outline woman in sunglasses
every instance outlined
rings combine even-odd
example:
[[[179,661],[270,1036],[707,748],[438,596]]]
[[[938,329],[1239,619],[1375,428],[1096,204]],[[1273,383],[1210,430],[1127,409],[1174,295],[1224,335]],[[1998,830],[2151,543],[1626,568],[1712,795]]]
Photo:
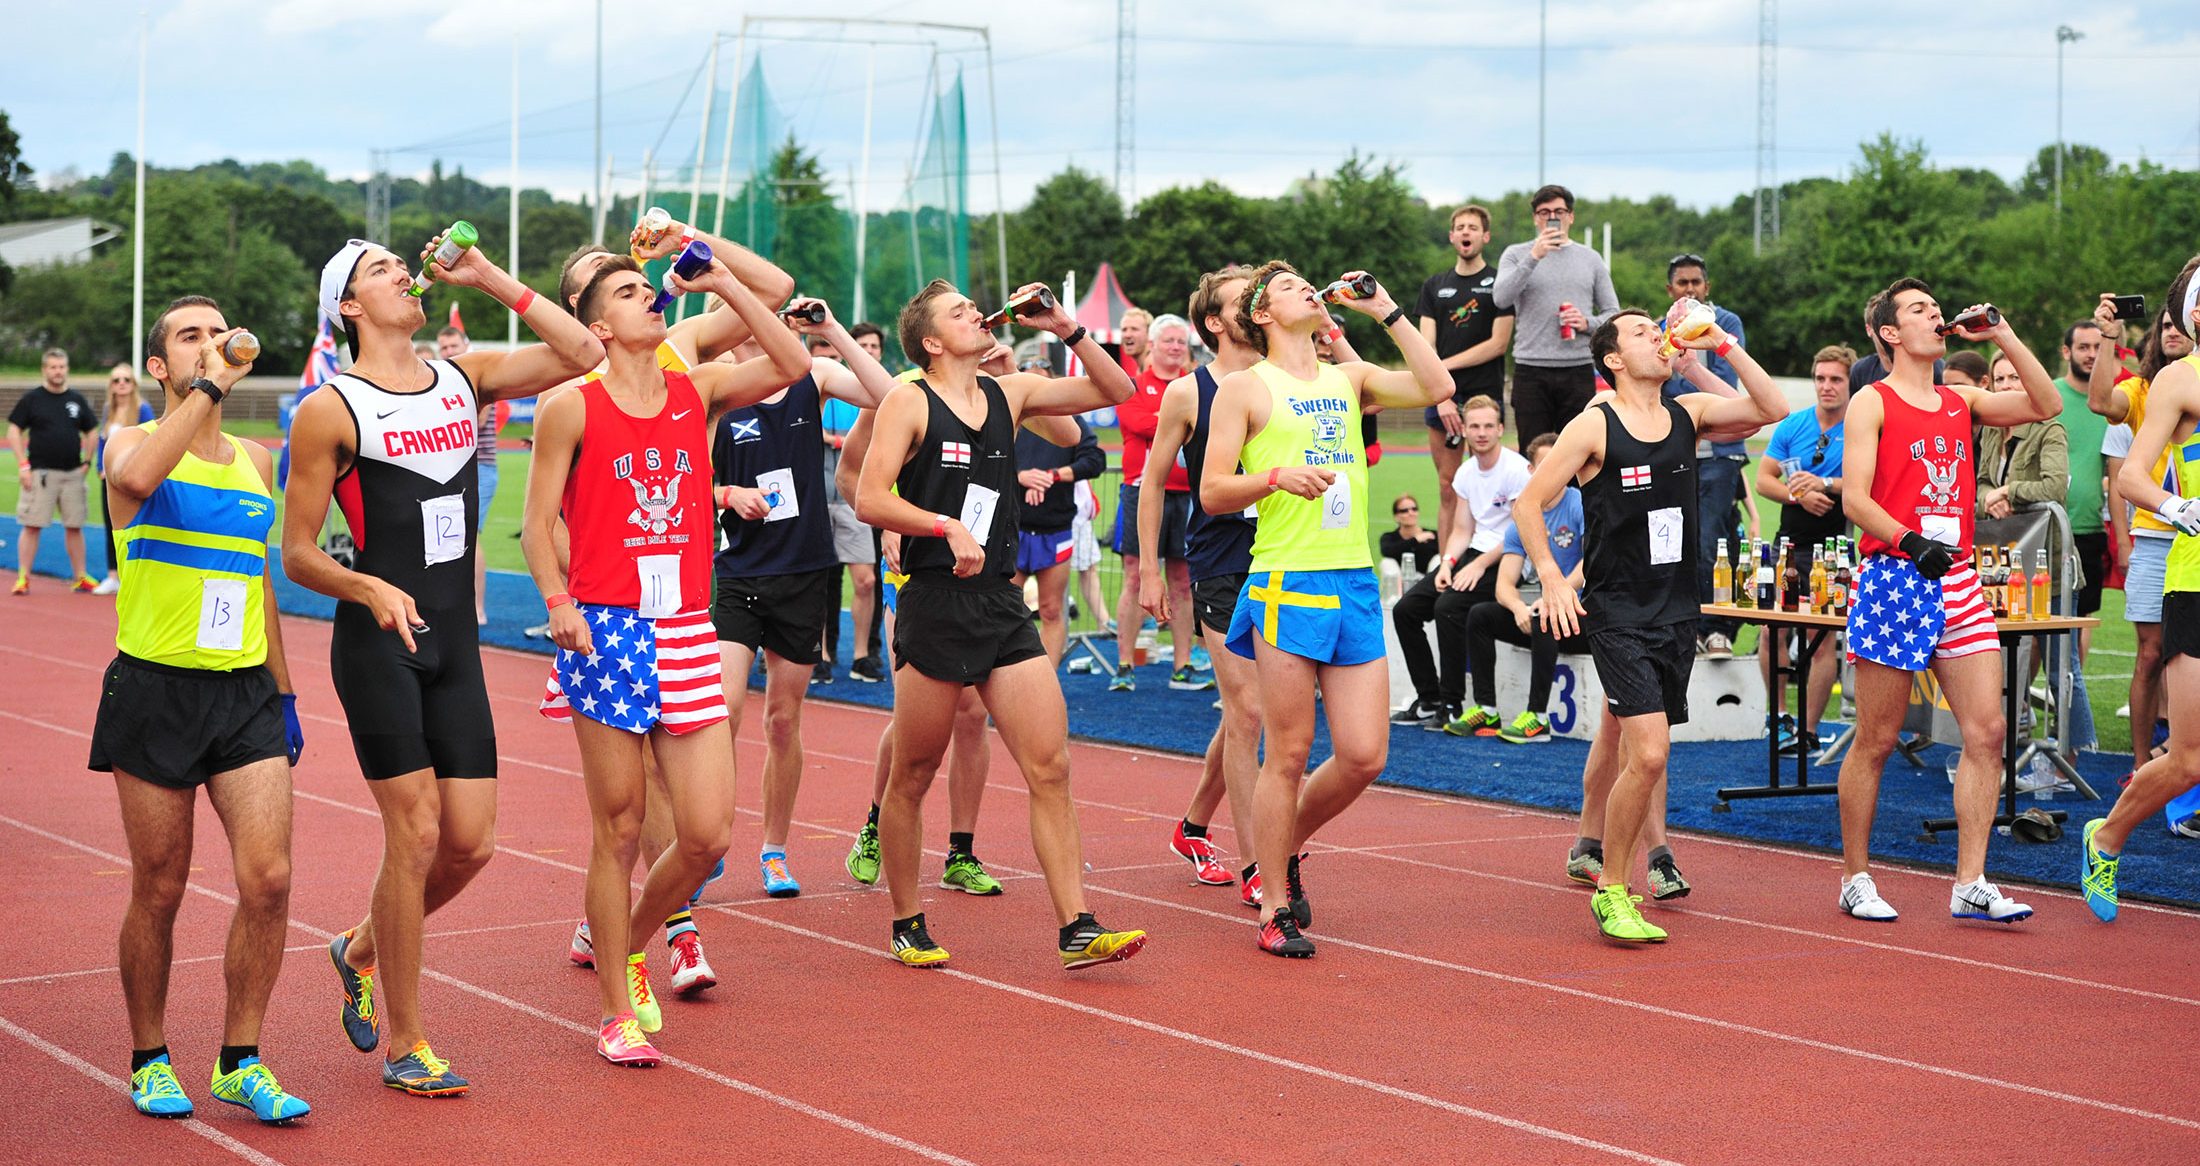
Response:
[[[1849,407],[1848,374],[1857,354],[1842,345],[1820,349],[1813,359],[1814,409],[1791,414],[1776,428],[1757,469],[1756,488],[1760,495],[1782,505],[1777,538],[1789,540],[1797,560],[1806,565],[1824,542],[1847,532],[1841,496],[1845,415]],[[1817,727],[1839,668],[1830,666],[1812,667],[1800,735],[1784,707],[1785,689],[1773,690],[1768,678],[1775,652],[1784,664],[1791,649],[1787,636],[1765,636],[1760,643],[1760,655],[1767,672],[1770,720],[1777,726],[1782,749],[1815,749]]]
[[[142,399],[134,370],[128,364],[118,364],[111,370],[103,419],[95,461],[100,474],[105,475],[104,454],[108,441],[121,430],[155,419],[155,413],[151,405]],[[112,523],[109,519],[106,493],[102,487],[98,498],[102,523],[108,527],[107,539],[109,552],[107,572],[93,594],[114,595],[120,587],[117,573],[118,549]]]

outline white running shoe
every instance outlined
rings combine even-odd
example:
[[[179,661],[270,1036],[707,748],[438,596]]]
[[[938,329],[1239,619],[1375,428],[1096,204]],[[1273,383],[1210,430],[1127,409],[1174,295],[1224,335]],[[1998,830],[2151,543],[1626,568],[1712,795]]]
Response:
[[[1839,901],[1840,910],[1853,917],[1869,921],[1892,922],[1898,918],[1898,912],[1880,896],[1872,877],[1867,871],[1844,880]]]
[[[2002,923],[2014,923],[2028,918],[2034,913],[2031,907],[2008,898],[1993,884],[1981,878],[1970,883],[1954,886],[1951,899],[1951,917],[1961,919],[1976,919]]]
[[[119,591],[119,581],[116,575],[109,574],[95,587],[92,594],[102,596],[113,596]]]
[[[684,932],[670,944],[672,951],[672,987],[676,995],[687,995],[704,991],[718,983],[715,974],[704,955],[699,934],[693,930]]]
[[[573,965],[583,968],[593,968],[594,962],[592,943],[587,923],[583,921],[576,928],[569,946],[568,958]]]

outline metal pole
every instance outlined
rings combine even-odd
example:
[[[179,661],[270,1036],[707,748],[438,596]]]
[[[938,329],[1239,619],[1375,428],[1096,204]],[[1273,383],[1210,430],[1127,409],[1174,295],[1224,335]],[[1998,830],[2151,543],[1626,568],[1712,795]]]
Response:
[[[604,163],[602,128],[602,74],[603,6],[602,0],[598,0],[595,7],[594,130],[595,201],[598,208],[594,241],[600,245],[603,239]]]
[[[1538,83],[1538,186],[1545,184],[1546,151],[1547,69],[1547,0],[1539,0]]]
[[[613,176],[615,169],[615,154],[606,156],[604,167],[599,171],[600,179],[604,187],[611,190],[610,199],[615,201],[616,195],[613,186]],[[607,204],[599,202],[594,219],[594,238],[602,239],[607,221]]]
[[[740,91],[744,83],[740,68],[745,52],[745,44],[749,20],[744,18],[733,65],[733,78],[729,91],[729,107],[722,139],[722,155],[712,233],[723,237],[723,212],[728,186],[735,125],[740,107]],[[745,202],[748,207],[749,230],[742,243],[757,251],[754,227],[754,184],[752,180],[746,184]],[[750,158],[750,175],[754,176],[756,159]]]
[[[714,33],[709,53],[705,89],[705,104],[700,125],[696,158],[691,168],[691,195],[689,211],[686,220],[691,226],[695,223],[699,207],[703,168],[706,158],[712,108],[714,104],[717,73],[718,47],[723,34]],[[684,319],[687,297],[682,296],[674,303],[675,321]]]
[[[984,33],[989,110],[993,152],[994,181],[996,196],[996,232],[1001,296],[1004,303],[1012,288],[1009,282],[1005,226],[1005,198],[1000,158],[998,124],[998,108],[990,34],[989,30]]]
[[[512,120],[510,150],[509,208],[510,232],[506,270],[516,273],[520,268],[520,98],[519,73],[520,59],[519,38],[514,35],[511,49],[511,88]],[[508,343],[515,347],[518,343],[519,317],[518,312],[508,312]],[[601,237],[602,178],[600,168],[597,172],[596,200],[599,228],[597,238]]]
[[[2063,206],[2063,182],[2064,158],[2066,153],[2063,122],[2064,45],[2080,40],[2084,34],[2068,25],[2060,25],[2056,30],[2057,52],[2056,123],[2055,188],[2055,210],[2059,217]]]
[[[868,193],[873,126],[876,44],[867,49],[863,129],[859,160],[859,173],[852,200],[855,217],[855,272],[852,320],[865,321],[865,266],[867,239]]]
[[[133,243],[133,309],[131,335],[133,370],[142,367],[145,332],[144,315],[146,107],[148,32],[148,17],[141,8],[139,26],[138,96],[135,157]]]

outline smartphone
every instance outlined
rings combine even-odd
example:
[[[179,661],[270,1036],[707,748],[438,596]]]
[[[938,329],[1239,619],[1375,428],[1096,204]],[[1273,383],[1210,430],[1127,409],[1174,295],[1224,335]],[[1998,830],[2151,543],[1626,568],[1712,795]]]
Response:
[[[2143,319],[2147,313],[2146,304],[2144,295],[2115,295],[2110,299],[2114,309],[2114,318],[2120,320],[2130,320]]]

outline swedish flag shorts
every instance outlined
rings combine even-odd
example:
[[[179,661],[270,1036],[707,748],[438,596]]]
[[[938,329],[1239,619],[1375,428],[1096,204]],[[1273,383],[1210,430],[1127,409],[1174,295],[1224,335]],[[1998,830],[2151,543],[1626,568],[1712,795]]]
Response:
[[[1247,577],[1230,622],[1227,644],[1234,653],[1252,659],[1255,636],[1284,651],[1324,664],[1347,666],[1383,659],[1386,654],[1382,613],[1376,575],[1365,567],[1317,571],[1252,571]]]

